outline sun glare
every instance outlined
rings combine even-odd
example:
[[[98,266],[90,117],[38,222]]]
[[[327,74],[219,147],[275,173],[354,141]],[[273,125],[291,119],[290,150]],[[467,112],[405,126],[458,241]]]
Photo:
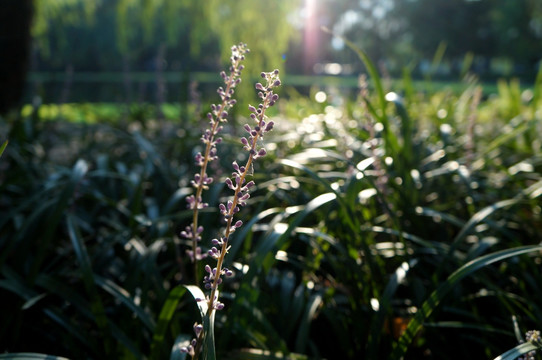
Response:
[[[306,74],[311,73],[313,67],[316,62],[318,54],[317,53],[320,31],[318,22],[316,0],[305,0],[304,13],[305,17],[304,50],[305,57],[304,60],[304,71]]]

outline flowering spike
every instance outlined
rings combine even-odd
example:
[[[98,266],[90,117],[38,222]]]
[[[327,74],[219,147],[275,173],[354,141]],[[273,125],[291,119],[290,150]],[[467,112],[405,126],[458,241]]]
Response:
[[[201,235],[203,228],[198,225],[199,210],[208,207],[208,204],[202,201],[202,192],[213,182],[213,178],[207,175],[207,165],[218,158],[216,146],[222,139],[218,137],[218,133],[222,130],[221,122],[226,122],[229,110],[236,104],[236,100],[231,98],[234,93],[234,89],[239,82],[243,66],[240,64],[248,50],[245,44],[241,43],[232,47],[230,72],[228,75],[224,70],[219,73],[224,82],[224,86],[218,87],[217,92],[221,100],[220,104],[212,104],[210,107],[211,111],[206,115],[210,125],[202,134],[201,140],[205,145],[205,150],[195,155],[195,163],[200,169],[191,182],[195,189],[195,194],[188,196],[186,199],[188,207],[193,211],[193,220],[190,228],[181,233],[182,237],[192,242],[192,248],[186,252],[194,264],[194,268],[197,282],[197,261],[208,255],[203,254],[197,243],[201,239]],[[221,210],[222,214],[227,214],[227,209]]]

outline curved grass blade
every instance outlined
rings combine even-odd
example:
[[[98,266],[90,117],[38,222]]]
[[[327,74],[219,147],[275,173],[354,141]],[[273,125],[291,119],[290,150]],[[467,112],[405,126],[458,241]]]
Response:
[[[529,342],[517,346],[509,350],[495,358],[494,360],[514,360],[521,356],[521,355],[526,354],[532,351],[539,350],[538,347],[533,344]]]
[[[215,315],[216,311],[212,311],[209,317],[208,308],[208,304],[205,300],[205,295],[202,290],[198,287],[193,285],[185,285],[186,289],[190,292],[196,301],[202,319],[204,335],[203,352],[203,360],[216,360],[215,348],[214,325]],[[216,296],[219,297],[219,292],[216,290]]]
[[[313,294],[307,304],[305,312],[300,325],[296,340],[296,344],[295,346],[296,352],[302,353],[306,352],[307,343],[309,342],[309,331],[311,323],[318,309],[323,302],[322,294]]]
[[[160,359],[160,350],[163,346],[166,331],[175,313],[175,311],[180,300],[183,297],[187,290],[185,286],[177,286],[171,290],[160,312],[159,318],[155,330],[151,347],[151,352],[150,359]],[[172,354],[173,356],[173,349]]]
[[[96,349],[96,346],[77,327],[73,325],[70,321],[62,312],[55,309],[47,308],[43,308],[43,313],[53,321],[63,328],[72,336],[80,341],[83,346],[90,350]],[[24,284],[22,279],[17,278],[15,274],[6,267],[2,268],[2,275],[6,277],[6,279],[0,280],[0,287],[16,294],[22,298],[27,300],[34,297],[38,294],[31,289],[30,289]]]
[[[377,355],[380,342],[380,336],[384,327],[385,318],[388,314],[392,298],[398,287],[404,280],[409,270],[417,263],[416,259],[410,261],[410,263],[404,262],[399,266],[391,277],[379,300],[379,308],[372,321],[367,344],[367,349],[366,358],[371,359],[378,359]]]
[[[384,91],[381,80],[376,67],[365,52],[359,48],[349,40],[343,37],[324,27],[322,30],[332,35],[341,39],[350,49],[356,53],[365,66],[371,78],[374,82],[375,89],[379,100],[380,109],[382,113],[379,117],[385,127],[388,128],[388,123],[386,115],[386,103]]]
[[[432,313],[440,303],[459,281],[476,271],[493,263],[513,257],[531,252],[542,251],[542,245],[532,245],[513,248],[500,251],[486,255],[471,261],[461,267],[449,276],[429,297],[418,311],[415,316],[409,323],[406,330],[395,345],[394,345],[390,359],[398,360],[403,357],[415,336],[421,328],[423,323]]]
[[[214,328],[214,324],[216,311],[211,311],[210,317],[207,313],[203,319],[203,325],[205,333],[204,343],[203,360],[216,360],[215,341]],[[216,291],[217,297],[218,295],[218,291]]]
[[[205,295],[201,289],[197,286],[193,285],[185,285],[184,287],[189,291],[196,301],[202,319],[204,318],[208,311],[208,306],[207,301],[202,301],[205,299]]]
[[[515,199],[511,199],[503,200],[491,205],[484,208],[473,215],[469,220],[463,227],[453,240],[450,249],[450,254],[454,252],[458,245],[473,229],[476,225],[483,221],[498,210],[510,207],[522,201],[519,197]]]
[[[66,358],[58,356],[36,353],[9,353],[7,354],[0,354],[0,359],[21,360],[70,360]]]
[[[69,214],[67,217],[67,221],[68,233],[76,254],[76,256],[80,266],[82,279],[91,302],[91,310],[94,315],[94,319],[104,338],[104,343],[105,351],[109,352],[111,348],[111,344],[108,340],[107,334],[109,333],[108,326],[108,321],[104,306],[100,298],[95,284],[96,280],[92,270],[90,258],[81,235],[77,226],[75,225],[73,215]]]
[[[58,226],[67,211],[69,207],[70,201],[72,199],[77,188],[80,183],[89,171],[89,164],[83,160],[79,159],[73,167],[70,174],[70,179],[66,184],[60,196],[57,200],[56,205],[52,210],[47,220],[47,225],[37,244],[35,252],[36,253],[36,257],[30,271],[30,278],[35,279],[39,272],[41,266],[44,261],[47,254],[47,249],[50,245]]]
[[[8,144],[8,140],[6,140],[0,147],[0,157],[1,157],[6,148]]]
[[[500,147],[507,142],[517,137],[523,133],[531,129],[537,124],[537,120],[533,119],[522,123],[518,126],[512,130],[504,133],[496,138],[478,154],[478,160],[486,156],[492,151]]]
[[[156,324],[150,315],[134,302],[134,300],[126,290],[115,283],[109,279],[105,279],[97,275],[94,275],[94,280],[97,285],[110,294],[118,301],[126,305],[136,315],[151,332],[155,331]]]
[[[281,249],[286,241],[305,218],[314,211],[320,207],[330,202],[334,201],[338,198],[335,193],[325,193],[311,200],[293,219],[286,229],[279,228],[275,227],[272,234],[264,239],[257,250],[251,266],[250,267],[249,273],[257,269],[261,266],[266,271],[270,269],[271,265],[271,261],[265,261],[268,259],[274,259],[274,254],[269,255],[272,248]],[[270,241],[269,237],[270,237],[274,240]],[[247,275],[247,278],[252,278]]]

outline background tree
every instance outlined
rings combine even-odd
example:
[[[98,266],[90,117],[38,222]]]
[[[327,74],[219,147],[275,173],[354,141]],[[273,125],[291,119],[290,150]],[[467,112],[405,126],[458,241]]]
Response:
[[[0,114],[5,112],[17,104],[22,97],[29,57],[30,45],[30,27],[32,16],[32,0],[6,0],[2,2],[2,11],[0,11],[0,44],[3,54],[0,58]]]

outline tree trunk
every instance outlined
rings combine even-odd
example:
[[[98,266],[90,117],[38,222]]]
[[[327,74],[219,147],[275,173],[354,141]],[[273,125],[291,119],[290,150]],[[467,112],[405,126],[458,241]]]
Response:
[[[2,49],[2,56],[0,56],[0,114],[6,113],[10,109],[18,105],[22,98],[28,68],[31,39],[31,28],[33,9],[33,4],[32,0],[3,0],[0,13],[0,49]]]

